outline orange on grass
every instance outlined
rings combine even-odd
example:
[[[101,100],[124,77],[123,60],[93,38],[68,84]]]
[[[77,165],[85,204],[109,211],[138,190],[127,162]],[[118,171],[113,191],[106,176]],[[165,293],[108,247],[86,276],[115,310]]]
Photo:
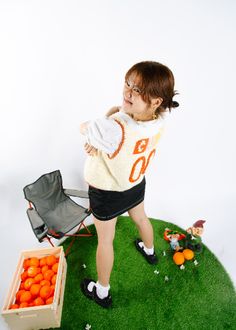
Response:
[[[18,309],[19,307],[19,305],[17,304],[12,304],[9,309]]]
[[[47,269],[49,270],[45,271],[43,275],[45,280],[51,281],[52,276],[53,278],[54,273],[51,269]]]
[[[173,256],[173,261],[174,261],[176,265],[181,265],[183,264],[185,260],[184,255],[182,252],[176,252]]]
[[[37,274],[34,278],[35,282],[36,283],[40,283],[44,278],[42,273]]]
[[[36,266],[30,266],[27,270],[28,277],[34,277],[38,274],[38,270]]]
[[[48,304],[52,304],[53,302],[53,297],[49,297],[46,301],[45,303],[48,305]]]
[[[52,294],[52,290],[50,286],[44,285],[46,286],[41,287],[40,292],[39,294],[41,298],[45,300],[49,298]]]
[[[34,296],[38,296],[39,292],[40,292],[41,286],[40,284],[33,284],[30,289],[30,294],[31,292],[32,296],[36,297]]]
[[[52,266],[53,265],[57,262],[57,260],[55,256],[56,255],[50,255],[46,257],[46,261],[48,266]]]
[[[31,258],[30,259],[29,263],[31,267],[32,266],[38,267],[39,265],[39,259],[35,257],[33,257]]]
[[[41,286],[46,286],[44,285],[50,286],[50,281],[46,280],[42,280],[40,283]]]
[[[27,271],[24,271],[21,275],[21,280],[23,281],[27,280],[25,279],[28,278],[28,274]]]
[[[20,303],[27,302],[29,302],[31,300],[32,296],[30,292],[28,291],[26,291],[22,293],[20,297]]]
[[[59,264],[57,261],[52,267],[52,271],[53,269],[54,273],[57,273],[58,272],[58,268]]]
[[[26,302],[22,302],[19,306],[19,308],[23,308],[28,307],[28,303]]]
[[[48,265],[44,265],[46,266],[42,266],[41,269],[42,274],[43,274],[49,269]]]
[[[51,281],[52,284],[55,285],[57,277],[56,273],[55,275],[52,276]]]
[[[194,252],[190,249],[184,249],[183,252],[184,256],[186,260],[190,260],[193,259],[194,255]]]
[[[43,305],[45,304],[43,299],[40,297],[38,297],[33,301],[34,305],[34,306],[38,306]]]
[[[46,265],[47,264],[46,259],[46,257],[42,257],[44,258],[41,258],[39,264],[40,262],[40,267],[42,267]]]
[[[32,278],[27,278],[24,283],[24,289],[26,290],[30,290],[31,286],[35,283],[35,280]]]

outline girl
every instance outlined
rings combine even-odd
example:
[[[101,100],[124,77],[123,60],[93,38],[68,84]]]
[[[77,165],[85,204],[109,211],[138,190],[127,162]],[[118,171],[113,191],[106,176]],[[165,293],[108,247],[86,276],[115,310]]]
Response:
[[[147,61],[135,64],[126,72],[123,93],[123,102],[121,107],[115,107],[110,110],[106,117],[81,124],[80,131],[86,138],[85,150],[89,154],[85,166],[85,179],[89,185],[89,194],[90,206],[93,216],[98,238],[96,258],[97,273],[98,277],[97,281],[90,279],[84,279],[81,283],[82,292],[88,297],[103,307],[110,307],[112,303],[109,282],[114,260],[113,249],[113,242],[117,217],[127,211],[138,228],[141,239],[135,239],[135,246],[150,264],[156,264],[157,260],[153,243],[154,239],[152,226],[144,210],[145,179],[144,175],[155,152],[156,146],[161,134],[163,113],[179,104],[172,100],[175,94],[174,87],[174,76],[169,68],[157,62]]]

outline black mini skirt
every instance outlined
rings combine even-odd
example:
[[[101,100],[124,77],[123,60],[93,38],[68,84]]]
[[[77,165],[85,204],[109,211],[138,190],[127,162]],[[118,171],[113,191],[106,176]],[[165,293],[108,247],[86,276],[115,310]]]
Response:
[[[104,221],[110,220],[122,214],[141,203],[144,199],[145,191],[145,185],[146,183],[145,178],[137,185],[127,190],[121,192],[117,191],[111,191],[98,189],[89,185],[89,192],[88,190],[89,195],[90,207],[92,214],[98,219]]]

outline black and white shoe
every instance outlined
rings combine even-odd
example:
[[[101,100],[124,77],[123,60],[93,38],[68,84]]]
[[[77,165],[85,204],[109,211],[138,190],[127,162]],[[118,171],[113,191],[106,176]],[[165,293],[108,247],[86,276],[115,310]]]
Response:
[[[137,243],[143,242],[139,239],[136,239],[134,243],[135,243],[136,248],[145,258],[150,264],[157,264],[158,260],[154,250],[154,254],[150,255],[149,255],[144,251],[144,247],[139,247],[141,246]]]
[[[110,294],[110,290],[109,289],[108,296],[102,299],[97,295],[97,291],[96,284],[94,287],[92,292],[89,291],[88,288],[89,283],[92,282],[96,283],[94,280],[85,278],[81,283],[80,286],[82,291],[84,295],[90,299],[94,300],[96,303],[105,308],[107,308],[111,307],[112,303],[112,298]]]

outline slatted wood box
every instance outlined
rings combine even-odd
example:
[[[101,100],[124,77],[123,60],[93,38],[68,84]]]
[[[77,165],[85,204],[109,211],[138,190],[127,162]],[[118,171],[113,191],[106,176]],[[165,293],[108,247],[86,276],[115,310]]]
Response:
[[[22,251],[18,262],[16,270],[3,306],[1,315],[5,320],[11,330],[34,330],[52,328],[60,327],[64,295],[65,284],[66,280],[67,265],[63,249],[63,247],[54,247],[52,248],[48,248],[33,250]],[[14,303],[16,294],[19,289],[21,278],[20,276],[23,270],[23,263],[24,259],[34,257],[41,258],[52,254],[60,258],[54,295],[53,303],[49,305],[12,309],[10,311],[9,307]]]

